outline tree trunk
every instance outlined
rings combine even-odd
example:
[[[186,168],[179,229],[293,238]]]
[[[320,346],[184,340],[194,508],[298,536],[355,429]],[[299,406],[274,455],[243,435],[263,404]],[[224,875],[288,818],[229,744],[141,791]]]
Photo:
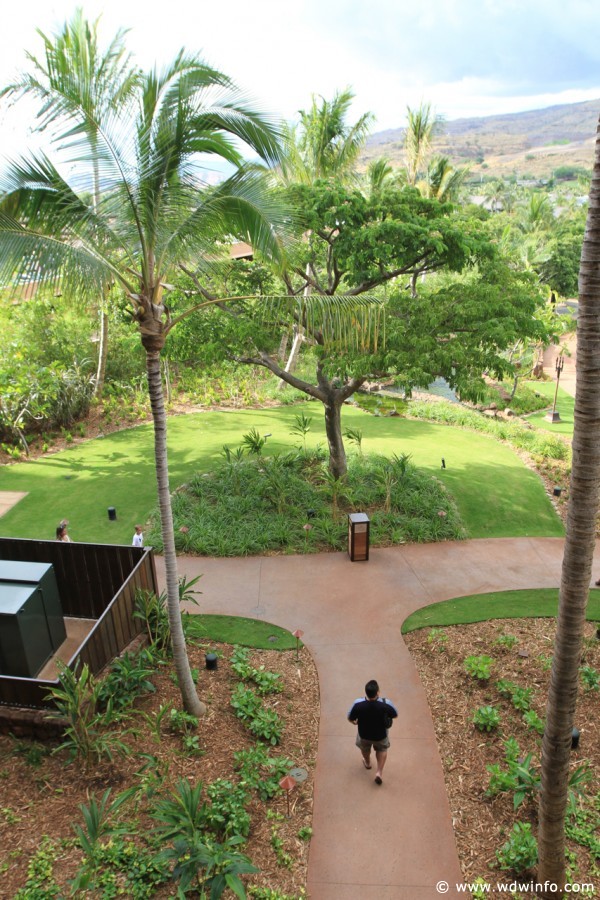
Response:
[[[105,381],[107,356],[108,354],[108,315],[102,306],[99,313],[100,322],[98,356],[96,376],[94,390],[94,398],[101,400]]]
[[[207,711],[205,705],[199,700],[191,674],[183,629],[179,600],[179,588],[168,470],[167,447],[167,425],[160,369],[160,352],[156,350],[146,350],[147,373],[154,428],[155,463],[167,585],[167,602],[174,661],[184,707],[187,712],[200,717]]]
[[[286,373],[293,373],[296,367],[300,349],[302,343],[305,339],[301,329],[297,326],[294,326],[294,336],[292,346],[285,368]],[[278,389],[283,389],[286,383],[283,379],[279,381]]]
[[[329,470],[336,479],[343,477],[347,472],[347,463],[345,450],[343,441],[341,423],[341,408],[343,400],[335,396],[327,399],[324,403],[325,409],[325,427],[329,450]]]
[[[581,258],[579,306],[577,330],[576,392],[573,443],[573,456],[566,541],[562,569],[555,647],[547,705],[546,725],[542,746],[542,778],[539,811],[539,862],[537,882],[557,884],[557,891],[546,890],[546,897],[563,896],[566,873],[564,824],[567,806],[571,737],[575,713],[581,652],[594,549],[600,485],[600,349],[600,123],[596,138],[596,151],[588,214]]]

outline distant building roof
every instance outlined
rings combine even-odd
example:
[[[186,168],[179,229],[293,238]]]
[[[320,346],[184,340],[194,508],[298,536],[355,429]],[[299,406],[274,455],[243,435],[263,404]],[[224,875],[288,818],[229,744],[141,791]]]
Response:
[[[247,242],[235,242],[230,248],[229,254],[231,259],[253,259],[253,249]]]

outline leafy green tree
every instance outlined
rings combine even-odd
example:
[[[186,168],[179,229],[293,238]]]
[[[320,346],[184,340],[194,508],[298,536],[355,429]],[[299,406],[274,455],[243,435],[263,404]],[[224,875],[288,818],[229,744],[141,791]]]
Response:
[[[600,213],[600,122],[596,136],[596,145],[589,206],[581,259],[578,321],[577,326],[577,381],[574,419],[573,454],[567,527],[560,588],[558,617],[542,747],[542,760],[538,846],[539,850],[538,883],[558,885],[558,891],[545,896],[563,896],[566,879],[565,835],[571,744],[578,689],[578,677],[596,537],[596,525],[600,499],[600,435],[597,424],[600,419],[600,370],[597,365],[600,348],[600,295],[598,289],[598,273],[600,266],[600,247],[598,241]]]
[[[31,95],[41,102],[37,118],[39,131],[54,130],[54,139],[63,140],[69,137],[73,124],[73,116],[77,117],[80,127],[84,128],[91,149],[97,156],[99,148],[99,137],[103,122],[118,109],[134,91],[140,75],[132,65],[125,46],[125,31],[120,29],[104,51],[100,48],[98,36],[98,20],[93,23],[87,22],[80,7],[58,33],[50,38],[38,29],[44,48],[44,58],[40,59],[30,53],[26,54],[31,66],[31,72],[24,74],[0,93],[15,101],[25,95]],[[108,346],[108,318],[107,307],[109,283],[99,304],[100,316],[100,335],[95,390],[96,397],[101,397],[104,384]],[[100,174],[96,166],[93,173],[92,202],[96,209],[100,200]]]
[[[251,242],[254,248],[275,259],[281,253],[274,229],[281,221],[281,206],[272,196],[266,171],[243,163],[238,147],[241,140],[260,158],[274,164],[280,160],[279,128],[246,103],[229,77],[182,51],[163,72],[151,71],[140,78],[134,91],[107,119],[94,142],[89,142],[89,112],[84,106],[70,107],[73,121],[70,142],[54,148],[53,160],[43,154],[33,154],[9,165],[0,187],[0,200],[6,198],[16,214],[0,213],[0,278],[6,282],[34,269],[44,283],[59,284],[64,293],[81,298],[97,296],[114,280],[125,295],[144,350],[155,437],[154,450],[167,582],[167,601],[175,664],[186,711],[199,716],[205,708],[198,698],[189,668],[179,606],[179,593],[167,455],[167,423],[159,362],[168,331],[195,306],[173,318],[164,295],[179,264],[202,259],[209,261],[217,242],[234,235]],[[201,154],[210,154],[235,166],[234,174],[215,187],[204,187]],[[100,188],[97,203],[93,193],[97,172]]]
[[[546,328],[534,315],[540,295],[535,276],[511,268],[486,236],[480,219],[466,217],[436,200],[424,199],[415,188],[391,189],[369,198],[338,183],[320,182],[313,186],[297,186],[291,191],[304,233],[310,232],[310,239],[299,243],[295,256],[291,257],[283,280],[290,300],[270,304],[270,319],[266,319],[264,304],[228,304],[233,322],[221,346],[244,363],[263,366],[288,384],[323,403],[331,473],[338,479],[347,471],[340,412],[344,404],[368,379],[393,376],[407,392],[442,375],[467,398],[481,391],[483,371],[503,375],[513,368],[504,351],[520,337],[542,338]],[[300,325],[313,346],[316,359],[315,381],[305,380],[283,369],[274,352],[279,328],[291,320]],[[440,273],[423,284],[420,275]]]

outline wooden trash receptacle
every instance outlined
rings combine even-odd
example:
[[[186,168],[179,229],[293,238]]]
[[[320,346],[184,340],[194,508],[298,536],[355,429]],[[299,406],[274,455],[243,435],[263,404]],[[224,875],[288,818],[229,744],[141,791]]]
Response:
[[[365,513],[353,513],[348,515],[348,550],[351,561],[368,561],[369,555],[370,519]]]

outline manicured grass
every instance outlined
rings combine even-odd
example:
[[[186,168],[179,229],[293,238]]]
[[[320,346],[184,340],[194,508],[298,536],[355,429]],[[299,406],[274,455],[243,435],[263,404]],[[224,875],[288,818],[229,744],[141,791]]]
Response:
[[[192,614],[186,620],[186,634],[189,639],[204,641],[209,640],[232,644],[236,644],[257,649],[269,649],[284,650],[295,649],[297,645],[296,639],[289,631],[263,621],[241,617],[237,617],[222,615],[200,615]]]
[[[433,604],[416,611],[405,620],[402,626],[402,633],[408,633],[425,627],[444,626],[467,624],[495,619],[553,617],[557,615],[559,589],[530,589],[526,590],[470,595]],[[600,622],[600,590],[591,590],[587,608],[587,621]]]
[[[561,421],[554,424],[546,420],[547,410],[541,411],[527,416],[527,420],[532,426],[554,433],[566,435],[572,438],[573,432],[575,399],[559,387],[556,408],[560,415]],[[547,397],[549,410],[552,408],[556,386],[555,382],[538,382],[535,389]]]
[[[28,491],[28,496],[0,519],[0,535],[44,539],[53,539],[57,522],[66,516],[73,540],[106,543],[130,543],[135,522],[145,522],[156,504],[152,426],[140,426],[80,445],[34,462],[0,468],[0,491]],[[416,466],[437,476],[454,497],[470,537],[559,536],[565,532],[537,475],[526,468],[510,448],[487,436],[452,427],[397,417],[375,417],[350,405],[343,411],[343,427],[362,430],[364,452],[388,455],[408,453]],[[195,472],[211,471],[222,459],[222,446],[239,447],[243,435],[255,426],[262,435],[270,433],[265,452],[284,452],[300,442],[290,431],[300,411],[313,419],[306,445],[325,444],[322,404],[314,403],[257,410],[220,411],[172,417],[169,421],[169,464],[172,489],[190,479]],[[113,506],[117,509],[117,522],[109,522],[106,508]],[[443,456],[447,468],[440,468]]]

